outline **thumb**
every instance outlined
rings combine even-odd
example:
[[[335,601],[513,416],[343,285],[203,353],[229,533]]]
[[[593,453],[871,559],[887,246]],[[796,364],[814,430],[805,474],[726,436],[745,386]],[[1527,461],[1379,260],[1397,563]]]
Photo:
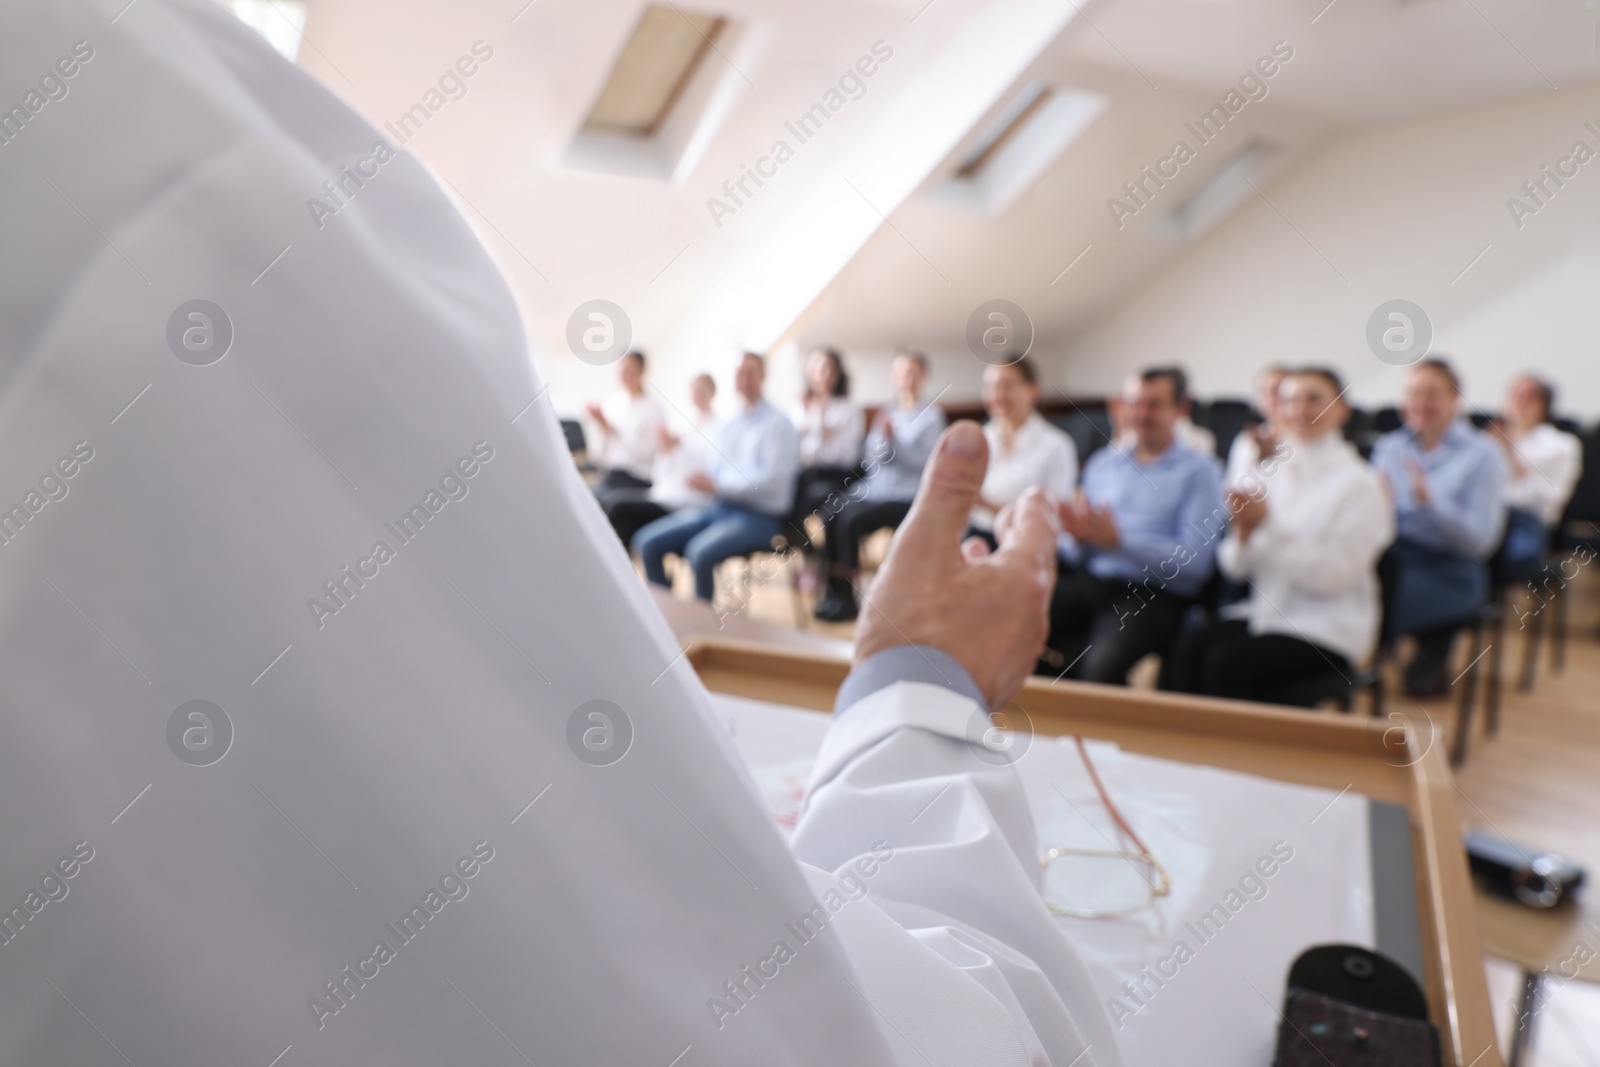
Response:
[[[963,420],[955,423],[943,433],[926,467],[915,501],[896,538],[902,550],[927,560],[943,556],[958,559],[962,537],[967,527],[969,516],[978,499],[987,467],[988,447],[983,431],[975,421]]]

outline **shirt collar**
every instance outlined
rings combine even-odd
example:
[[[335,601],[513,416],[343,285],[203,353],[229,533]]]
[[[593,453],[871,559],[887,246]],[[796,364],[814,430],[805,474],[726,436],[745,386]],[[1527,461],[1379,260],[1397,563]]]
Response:
[[[1175,435],[1165,450],[1151,460],[1142,463],[1136,458],[1137,440],[1133,441],[1124,449],[1120,450],[1128,462],[1136,467],[1146,470],[1161,468],[1182,460],[1185,453],[1192,453]]]

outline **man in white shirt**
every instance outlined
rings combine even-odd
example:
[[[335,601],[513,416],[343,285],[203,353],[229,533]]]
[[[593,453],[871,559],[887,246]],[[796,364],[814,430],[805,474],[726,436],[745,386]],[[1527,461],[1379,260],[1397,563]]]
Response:
[[[598,441],[595,458],[603,473],[595,491],[604,504],[609,494],[620,491],[648,489],[651,483],[652,468],[658,445],[658,434],[664,418],[660,404],[646,392],[644,379],[646,359],[642,352],[632,351],[624,356],[617,367],[620,390],[610,395],[602,405],[589,404],[586,410],[595,428]]]
[[[1379,478],[1340,433],[1351,412],[1340,396],[1344,387],[1334,372],[1318,368],[1292,372],[1283,379],[1278,415],[1282,444],[1256,463],[1224,499],[1232,525],[1217,554],[1222,573],[1249,586],[1250,596],[1219,619],[1187,632],[1163,661],[1162,688],[1214,696],[1281,703],[1289,701],[1295,682],[1332,673],[1347,677],[1373,653],[1380,622],[1380,599],[1375,570],[1377,558],[1394,537],[1394,515]]]
[[[1052,529],[1042,501],[1024,501],[994,556],[964,559],[958,541],[983,471],[983,437],[971,424],[948,435],[873,601],[894,624],[867,625],[792,849],[762,807],[707,693],[605,525],[546,404],[511,289],[431,171],[362,119],[211,0],[10,0],[0,12],[0,86],[45,83],[54,97],[0,153],[0,247],[30,250],[0,260],[0,485],[28,497],[32,514],[0,549],[0,869],[7,873],[0,950],[0,1063],[33,1064],[609,1064],[1119,1067],[1116,1040],[1090,978],[1039,892],[1038,841],[1019,776],[975,757],[967,724],[1016,691],[1041,637]],[[319,231],[305,197],[365,161],[367,181]]]
[[[602,497],[602,506],[624,546],[631,547],[633,536],[646,525],[677,510],[710,506],[714,498],[712,494],[690,487],[689,479],[708,470],[718,425],[712,408],[717,388],[711,374],[699,373],[690,383],[691,410],[675,431],[665,422],[657,428],[658,449],[652,470],[649,490],[619,490]]]
[[[782,523],[793,503],[799,460],[797,437],[793,423],[764,398],[765,360],[760,354],[745,352],[734,374],[741,409],[721,423],[705,471],[690,473],[685,482],[688,489],[714,497],[707,506],[685,509],[648,524],[633,539],[650,583],[670,588],[664,565],[665,555],[674,553],[686,561],[693,572],[697,599],[709,602],[713,599],[715,567],[726,559],[772,549],[773,538],[782,532]]]
[[[1071,437],[1045,420],[1036,410],[1041,392],[1036,366],[1025,356],[1011,364],[986,366],[983,377],[983,402],[989,417],[983,428],[989,445],[989,466],[971,522],[976,531],[986,534],[993,530],[995,517],[999,511],[1019,498],[1027,489],[1037,487],[1056,500],[1070,499],[1076,487],[1078,472],[1077,449]]]
[[[1509,468],[1505,499],[1509,509],[1505,551],[1507,568],[1519,576],[1531,576],[1541,565],[1550,534],[1556,526],[1582,474],[1582,441],[1549,423],[1554,397],[1552,385],[1527,373],[1515,379],[1509,388],[1503,417],[1490,425],[1492,438],[1503,448]]]

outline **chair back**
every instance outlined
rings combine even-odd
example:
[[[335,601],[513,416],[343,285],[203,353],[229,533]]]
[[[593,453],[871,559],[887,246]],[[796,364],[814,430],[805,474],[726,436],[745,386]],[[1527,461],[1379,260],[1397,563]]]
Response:
[[[1582,474],[1556,529],[1563,530],[1568,524],[1585,522],[1600,524],[1600,425],[1585,434],[1578,435],[1583,442],[1583,461]]]
[[[1050,414],[1048,420],[1072,439],[1076,448],[1080,465],[1084,464],[1093,453],[1110,443],[1114,435],[1109,410],[1101,405]]]
[[[1564,417],[1553,417],[1548,421],[1557,429],[1583,440],[1586,436],[1583,427],[1575,420]]]
[[[1369,459],[1378,435],[1374,427],[1375,412],[1352,406],[1351,413],[1342,430],[1344,438],[1355,447],[1363,459]]]
[[[1375,436],[1380,436],[1400,428],[1403,423],[1401,416],[1397,408],[1392,406],[1379,409],[1373,413],[1372,418],[1371,429]]]
[[[586,451],[586,440],[581,423],[575,419],[563,419],[559,420],[570,453],[577,453]]]
[[[1215,436],[1218,457],[1227,457],[1233,441],[1246,426],[1261,421],[1261,417],[1250,402],[1225,398],[1212,401],[1202,406],[1197,403],[1193,418],[1196,424],[1205,427]]]

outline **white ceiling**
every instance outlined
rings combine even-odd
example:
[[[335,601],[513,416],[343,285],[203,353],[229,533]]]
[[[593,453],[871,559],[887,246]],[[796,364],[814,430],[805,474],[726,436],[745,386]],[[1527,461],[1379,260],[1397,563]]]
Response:
[[[605,376],[564,353],[565,319],[579,303],[601,296],[627,309],[638,342],[687,371],[725,359],[738,344],[767,345],[782,335],[870,350],[903,342],[959,348],[967,315],[980,301],[1003,296],[1028,309],[1044,345],[1077,335],[1185,250],[1186,241],[1162,233],[1156,217],[1207,180],[1237,146],[1254,137],[1271,142],[1279,168],[1343,130],[1582,83],[1595,78],[1595,10],[1570,0],[1178,0],[1110,0],[1081,7],[1068,0],[725,1],[695,6],[731,16],[747,33],[728,57],[739,78],[726,118],[683,184],[571,170],[559,163],[639,11],[634,0],[312,0],[301,62],[377,123],[396,117],[479,38],[496,49],[462,99],[446,105],[409,145],[457,190],[523,302],[536,357],[560,389],[586,391]],[[1017,88],[1035,78],[1107,95],[1109,107],[1002,215],[977,215],[926,194],[963,155],[956,119],[974,136]],[[1105,204],[1125,180],[1153,161],[1255,61],[1281,39],[1294,47],[1294,58],[1151,207],[1118,231]],[[786,133],[784,128],[880,39],[895,57],[736,214],[715,225],[705,201]],[[951,88],[948,73],[951,54],[970,56],[966,80]],[[861,191],[839,194],[841,177]]]

